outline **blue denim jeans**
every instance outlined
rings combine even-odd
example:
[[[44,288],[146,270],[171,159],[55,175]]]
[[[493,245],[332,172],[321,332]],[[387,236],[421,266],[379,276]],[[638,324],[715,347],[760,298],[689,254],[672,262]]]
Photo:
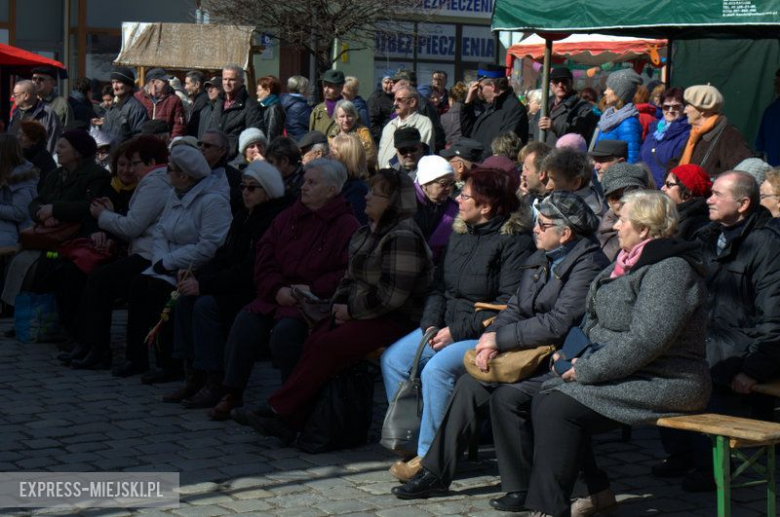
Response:
[[[420,359],[421,377],[423,397],[423,411],[417,451],[418,456],[424,457],[432,442],[445,413],[452,392],[458,378],[465,373],[463,357],[467,350],[475,347],[477,340],[466,340],[451,344],[438,352],[426,345]],[[417,329],[389,347],[381,356],[381,368],[388,402],[392,401],[400,382],[409,378],[416,350],[423,336],[421,329]]]

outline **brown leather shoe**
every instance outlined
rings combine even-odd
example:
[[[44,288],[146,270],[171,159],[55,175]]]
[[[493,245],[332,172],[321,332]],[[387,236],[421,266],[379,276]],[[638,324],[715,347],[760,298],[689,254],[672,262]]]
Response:
[[[615,495],[609,487],[600,492],[581,498],[576,499],[571,505],[571,517],[589,517],[601,513],[610,513],[616,507],[617,503]]]
[[[219,386],[215,386],[207,383],[195,394],[181,401],[182,407],[189,409],[198,409],[211,408],[220,402],[224,393]]]
[[[206,372],[197,370],[188,369],[186,373],[186,381],[182,386],[173,392],[167,394],[162,397],[162,401],[168,403],[177,403],[181,402],[185,399],[189,398],[196,394],[206,383]]]
[[[232,409],[243,406],[243,401],[230,392],[222,397],[218,403],[207,412],[208,417],[213,420],[226,420],[230,419],[230,414]]]
[[[422,468],[421,459],[423,458],[416,456],[408,461],[399,460],[392,465],[389,471],[394,477],[400,481],[405,483],[412,479]]]

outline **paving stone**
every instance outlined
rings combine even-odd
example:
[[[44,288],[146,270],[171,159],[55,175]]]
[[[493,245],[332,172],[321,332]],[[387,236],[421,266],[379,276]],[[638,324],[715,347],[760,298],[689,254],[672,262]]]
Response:
[[[236,513],[264,512],[272,507],[268,503],[261,499],[256,500],[252,500],[234,501],[226,503],[221,503],[218,505]]]

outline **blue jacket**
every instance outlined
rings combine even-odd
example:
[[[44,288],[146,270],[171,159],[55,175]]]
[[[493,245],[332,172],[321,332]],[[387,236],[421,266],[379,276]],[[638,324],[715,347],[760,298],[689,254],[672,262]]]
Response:
[[[281,94],[281,103],[286,113],[284,127],[287,132],[287,136],[293,139],[297,142],[308,132],[309,120],[311,114],[312,108],[308,103],[307,99],[299,94]]]
[[[652,172],[656,187],[660,188],[672,161],[679,159],[683,152],[689,137],[691,127],[684,115],[671,123],[661,140],[656,140],[654,134],[660,122],[650,126],[644,143],[641,149],[641,161],[647,165]]]
[[[346,199],[353,211],[356,218],[362,226],[368,223],[368,218],[365,213],[366,203],[365,197],[369,189],[367,183],[362,180],[353,178],[346,181],[341,192]]]
[[[758,134],[756,138],[756,145],[755,147],[757,152],[766,154],[767,162],[774,167],[780,165],[780,97],[766,108],[762,116]]]
[[[38,170],[29,162],[24,160],[21,164],[12,169],[6,182],[0,189],[0,246],[14,246],[18,244],[20,231],[32,225],[32,221],[27,207],[37,194]]]
[[[358,94],[351,102],[355,105],[363,125],[368,128],[372,127],[371,126],[371,121],[369,115],[369,111],[367,102],[360,96]]]
[[[637,163],[640,159],[640,155],[642,128],[637,117],[632,117],[624,120],[616,127],[607,132],[600,132],[597,140],[618,140],[627,142],[628,146],[628,163]]]

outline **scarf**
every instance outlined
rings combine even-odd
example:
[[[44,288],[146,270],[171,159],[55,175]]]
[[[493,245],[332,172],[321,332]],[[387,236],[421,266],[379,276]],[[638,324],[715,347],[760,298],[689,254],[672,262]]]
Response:
[[[601,133],[609,132],[621,124],[625,120],[639,115],[639,113],[633,103],[628,103],[619,110],[616,110],[613,106],[604,111],[598,123],[598,127]]]
[[[280,102],[279,97],[275,94],[271,94],[261,101],[260,100],[260,104],[264,107],[268,107],[271,106]]]
[[[325,100],[326,110],[327,108],[328,117],[332,118],[335,107],[337,103],[341,98],[334,100]]]
[[[699,127],[691,127],[690,135],[682,156],[678,164],[680,165],[689,164],[694,150],[702,136],[712,130],[720,120],[721,116],[717,115],[709,118]]]
[[[664,139],[665,135],[671,124],[668,124],[665,119],[662,118],[658,123],[655,131],[652,138],[656,141],[660,141]]]
[[[629,253],[624,250],[620,251],[617,257],[614,269],[609,278],[614,279],[620,277],[630,271],[639,260],[642,254],[644,247],[653,239],[651,238],[643,241],[635,245]]]
[[[130,191],[136,188],[137,183],[134,182],[130,185],[124,185],[120,180],[118,176],[114,176],[111,181],[111,186],[114,190],[114,191],[118,193],[122,191]]]

